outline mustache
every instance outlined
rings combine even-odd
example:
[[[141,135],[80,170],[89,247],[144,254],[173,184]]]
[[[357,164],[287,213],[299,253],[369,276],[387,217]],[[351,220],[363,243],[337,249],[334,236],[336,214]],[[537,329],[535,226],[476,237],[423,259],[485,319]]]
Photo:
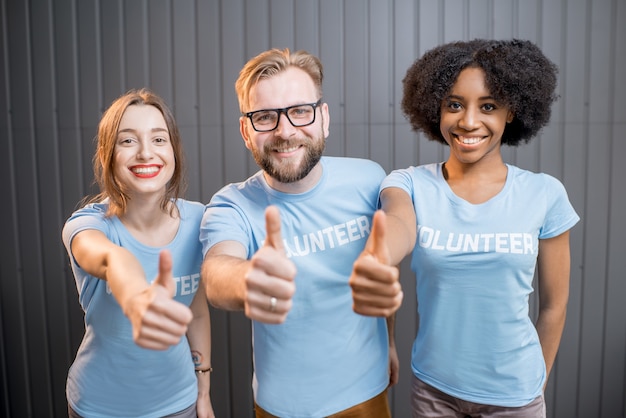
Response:
[[[288,148],[296,146],[305,145],[311,142],[309,138],[297,138],[289,140],[286,140],[278,138],[267,143],[263,147],[266,152],[275,149]]]

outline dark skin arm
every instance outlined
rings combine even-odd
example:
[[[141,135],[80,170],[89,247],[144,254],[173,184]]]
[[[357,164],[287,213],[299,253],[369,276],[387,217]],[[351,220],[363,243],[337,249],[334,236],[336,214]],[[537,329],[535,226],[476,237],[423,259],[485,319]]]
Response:
[[[538,270],[539,304],[539,311],[536,326],[542,349],[548,378],[552,369],[560,343],[564,327],[569,293],[570,271],[570,257],[569,230],[564,233],[555,237],[539,241]]]

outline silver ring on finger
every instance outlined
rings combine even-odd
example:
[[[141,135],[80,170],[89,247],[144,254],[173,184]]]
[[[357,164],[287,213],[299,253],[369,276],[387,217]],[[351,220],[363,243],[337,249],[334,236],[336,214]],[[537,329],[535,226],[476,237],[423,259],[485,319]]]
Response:
[[[270,297],[269,304],[269,309],[272,313],[273,312],[276,310],[277,301],[277,298],[275,297]]]

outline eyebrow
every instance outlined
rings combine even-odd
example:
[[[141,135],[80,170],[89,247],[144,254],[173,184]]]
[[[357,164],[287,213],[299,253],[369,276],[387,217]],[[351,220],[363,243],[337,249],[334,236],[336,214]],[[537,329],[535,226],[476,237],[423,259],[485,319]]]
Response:
[[[130,128],[125,128],[127,129],[122,129],[118,130],[118,133],[131,132],[133,133],[137,131],[136,129]],[[168,133],[168,130],[165,128],[153,128],[152,127],[151,132],[163,132]]]
[[[487,100],[491,100],[496,101],[496,100],[493,96],[489,95],[488,96],[484,96],[477,98],[481,101]],[[466,99],[462,96],[454,95],[449,95],[444,98],[449,99],[457,99],[462,100]]]

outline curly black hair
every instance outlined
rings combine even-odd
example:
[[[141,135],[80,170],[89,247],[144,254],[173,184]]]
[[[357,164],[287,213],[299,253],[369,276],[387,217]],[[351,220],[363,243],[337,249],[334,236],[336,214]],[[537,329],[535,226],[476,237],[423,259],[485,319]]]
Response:
[[[514,114],[514,120],[506,126],[501,143],[514,146],[529,142],[549,121],[551,113],[551,105],[559,97],[555,94],[558,69],[542,52],[539,47],[527,40],[496,40],[476,39],[469,41],[459,41],[440,45],[428,51],[410,66],[403,80],[402,110],[414,131],[423,131],[429,139],[447,144],[440,130],[441,104],[451,90],[460,72],[467,67],[481,68],[485,74],[486,85],[494,99],[508,107]]]

